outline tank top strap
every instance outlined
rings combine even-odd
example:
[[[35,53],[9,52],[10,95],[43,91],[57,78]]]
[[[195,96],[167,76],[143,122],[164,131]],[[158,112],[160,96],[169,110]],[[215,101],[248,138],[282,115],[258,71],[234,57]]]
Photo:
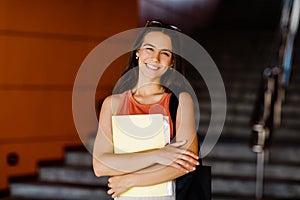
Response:
[[[129,106],[130,100],[131,92],[132,91],[128,90],[124,92],[121,97],[121,101],[118,109],[116,115],[128,115],[130,114],[129,110]]]

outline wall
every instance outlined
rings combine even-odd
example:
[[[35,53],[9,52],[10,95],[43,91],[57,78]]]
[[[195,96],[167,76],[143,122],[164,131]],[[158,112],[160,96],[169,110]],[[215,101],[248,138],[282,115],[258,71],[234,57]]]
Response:
[[[0,0],[0,124],[0,190],[7,188],[7,177],[36,173],[37,161],[63,158],[63,147],[67,145],[78,145],[82,143],[77,134],[72,117],[72,88],[77,71],[85,57],[95,46],[108,37],[125,30],[137,27],[138,23],[138,8],[136,0],[124,1],[113,0],[109,1],[85,0]],[[110,93],[112,80],[116,80],[120,73],[114,73],[123,67],[123,60],[115,62],[102,79],[105,88],[98,94],[98,98],[102,98]],[[8,153],[16,153],[19,157],[18,165],[13,166],[7,165],[7,157]]]

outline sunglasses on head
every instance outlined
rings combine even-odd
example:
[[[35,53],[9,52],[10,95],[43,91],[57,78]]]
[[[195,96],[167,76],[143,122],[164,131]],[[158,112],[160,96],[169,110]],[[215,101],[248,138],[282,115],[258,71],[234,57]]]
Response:
[[[177,27],[177,26],[161,22],[162,21],[154,20],[148,20],[146,23],[145,27],[154,27],[167,28],[173,30],[180,31],[182,30]]]

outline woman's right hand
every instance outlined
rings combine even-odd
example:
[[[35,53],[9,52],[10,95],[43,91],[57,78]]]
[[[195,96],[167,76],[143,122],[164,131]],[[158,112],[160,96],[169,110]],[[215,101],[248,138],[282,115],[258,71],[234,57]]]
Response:
[[[162,148],[157,151],[157,157],[158,155],[157,163],[168,166],[171,166],[178,169],[183,171],[186,173],[190,172],[194,170],[195,170],[196,165],[199,165],[198,159],[199,159],[198,155],[187,149],[183,148],[187,141],[180,141],[173,143],[169,144]]]

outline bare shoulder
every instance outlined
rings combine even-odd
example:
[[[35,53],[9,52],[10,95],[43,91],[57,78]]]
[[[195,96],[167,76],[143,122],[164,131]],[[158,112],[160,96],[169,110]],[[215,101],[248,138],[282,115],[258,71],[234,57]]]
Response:
[[[181,106],[185,106],[185,104],[188,104],[193,105],[193,101],[191,95],[189,93],[185,92],[181,92],[179,95],[179,103]]]
[[[103,102],[101,110],[105,109],[106,111],[107,109],[111,110],[112,113],[116,113],[117,111],[117,107],[118,109],[121,102],[122,96],[122,94],[114,94],[112,95],[111,95],[105,98]]]

